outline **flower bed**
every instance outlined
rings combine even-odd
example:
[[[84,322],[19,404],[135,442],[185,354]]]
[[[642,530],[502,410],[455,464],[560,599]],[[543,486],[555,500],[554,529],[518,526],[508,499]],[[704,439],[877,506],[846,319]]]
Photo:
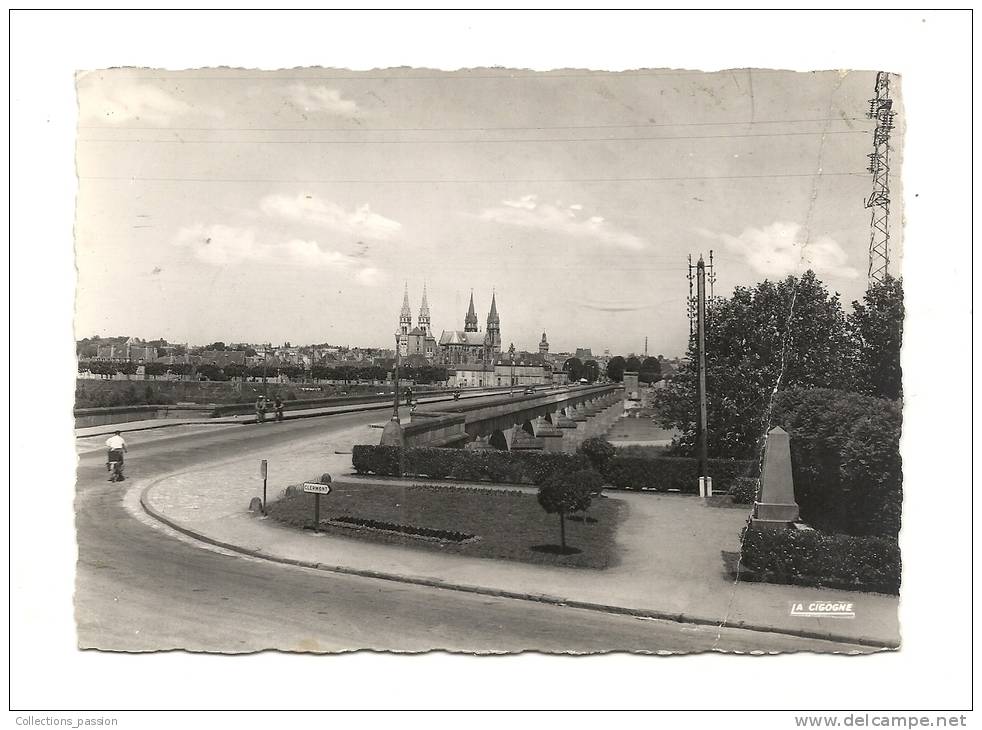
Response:
[[[321,529],[327,534],[469,556],[588,568],[604,568],[616,563],[617,551],[615,537],[617,526],[626,512],[627,506],[618,500],[595,500],[587,514],[592,519],[567,524],[567,543],[581,552],[567,555],[554,553],[542,548],[559,544],[559,525],[556,516],[545,513],[534,495],[512,490],[459,488],[439,485],[405,485],[367,482],[355,483],[334,482],[330,495],[321,498]],[[270,517],[293,527],[311,527],[314,505],[313,494],[290,493],[267,506]],[[466,535],[474,538],[459,540],[415,537],[410,532],[425,535]],[[376,529],[355,529],[335,522],[366,526]],[[411,532],[393,531],[392,526],[405,526]]]

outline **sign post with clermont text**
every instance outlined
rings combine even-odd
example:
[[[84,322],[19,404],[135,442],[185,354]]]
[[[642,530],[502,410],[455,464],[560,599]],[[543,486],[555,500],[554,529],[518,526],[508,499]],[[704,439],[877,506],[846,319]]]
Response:
[[[304,493],[311,493],[315,496],[314,519],[314,531],[319,532],[320,512],[320,501],[321,495],[325,495],[330,493],[331,489],[330,485],[321,483],[310,482],[306,482],[302,484]]]

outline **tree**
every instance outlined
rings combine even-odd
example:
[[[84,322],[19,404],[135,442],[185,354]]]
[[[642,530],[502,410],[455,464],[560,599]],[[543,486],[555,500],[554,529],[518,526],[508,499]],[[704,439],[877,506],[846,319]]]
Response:
[[[764,281],[753,288],[737,287],[730,298],[720,300],[708,312],[706,336],[708,447],[711,456],[729,458],[756,458],[766,427],[766,420],[773,391],[794,388],[842,388],[846,384],[850,349],[845,318],[837,295],[830,296],[825,286],[810,270],[799,278],[790,276],[779,282]],[[665,388],[655,398],[661,425],[680,431],[673,444],[674,452],[689,455],[695,452],[697,423],[697,354],[695,338],[691,339],[688,356]]]
[[[852,374],[853,378],[853,388],[858,392],[877,397],[895,400],[902,397],[902,378],[900,358],[904,312],[902,281],[888,276],[883,282],[874,284],[866,293],[862,303],[853,301],[853,310],[848,319],[848,327],[854,346]]]
[[[602,437],[592,437],[584,440],[578,448],[578,452],[586,457],[590,462],[593,469],[602,474],[605,473],[608,462],[613,458],[616,452],[616,448],[606,439]]]
[[[568,379],[571,382],[579,380],[582,375],[583,364],[577,357],[570,357],[564,362],[563,371],[567,373]]]
[[[556,473],[538,489],[538,502],[548,514],[560,514],[561,544],[563,553],[567,552],[565,529],[565,518],[567,514],[585,510],[590,506],[592,494],[600,489],[603,483],[602,477],[593,470],[582,470],[570,473]]]
[[[227,348],[225,342],[218,341],[204,347],[203,350],[208,351],[225,351]]]
[[[856,535],[898,535],[901,526],[902,482],[901,456],[899,449],[902,421],[901,409],[898,402],[855,393],[823,389],[783,391],[774,399],[773,422],[780,425],[790,434],[795,493],[804,520],[819,530]]]
[[[581,372],[581,377],[586,379],[591,383],[596,382],[599,378],[599,364],[594,360],[588,360],[583,365]]]
[[[661,362],[656,358],[652,357],[648,357],[640,364],[639,381],[645,383],[654,383],[661,380]]]
[[[641,362],[638,357],[631,355],[625,362],[625,371],[630,372],[639,373],[641,366]]]
[[[620,356],[615,356],[608,361],[606,370],[608,379],[614,382],[622,382],[626,363],[624,358]]]

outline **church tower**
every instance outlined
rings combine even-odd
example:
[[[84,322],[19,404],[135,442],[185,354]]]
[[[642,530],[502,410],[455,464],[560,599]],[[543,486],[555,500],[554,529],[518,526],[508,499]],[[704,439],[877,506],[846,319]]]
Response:
[[[538,350],[540,355],[544,357],[548,355],[549,349],[549,344],[546,336],[546,332],[542,332],[542,338],[539,344]]]
[[[426,285],[424,284],[422,300],[418,318],[418,327],[422,330],[424,335],[429,335],[431,331],[430,326],[430,314],[427,299]]]
[[[405,335],[408,334],[411,329],[411,312],[408,294],[408,283],[406,283],[404,291],[404,299],[400,313],[399,328],[399,334]]]
[[[489,348],[492,353],[500,353],[501,347],[500,320],[497,312],[495,295],[493,292],[491,306],[487,321],[487,339]]]
[[[473,297],[473,293],[471,291],[469,308],[465,318],[465,325],[464,332],[478,332],[478,319],[475,311]]]

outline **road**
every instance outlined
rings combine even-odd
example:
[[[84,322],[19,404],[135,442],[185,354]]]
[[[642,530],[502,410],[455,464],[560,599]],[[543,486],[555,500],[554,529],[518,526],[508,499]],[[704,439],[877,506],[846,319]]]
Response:
[[[246,454],[300,437],[323,436],[329,440],[331,432],[385,420],[377,411],[298,420],[277,424],[162,429],[129,434],[128,470],[133,479],[120,484],[106,482],[103,452],[91,443],[80,443],[76,505],[79,558],[76,581],[76,613],[79,647],[127,651],[186,648],[214,652],[250,652],[273,648],[320,652],[332,652],[370,648],[412,652],[441,648],[453,651],[496,652],[704,651],[715,648],[732,651],[857,651],[860,647],[743,630],[688,625],[484,596],[280,565],[203,546],[135,513],[133,486],[175,469]]]

